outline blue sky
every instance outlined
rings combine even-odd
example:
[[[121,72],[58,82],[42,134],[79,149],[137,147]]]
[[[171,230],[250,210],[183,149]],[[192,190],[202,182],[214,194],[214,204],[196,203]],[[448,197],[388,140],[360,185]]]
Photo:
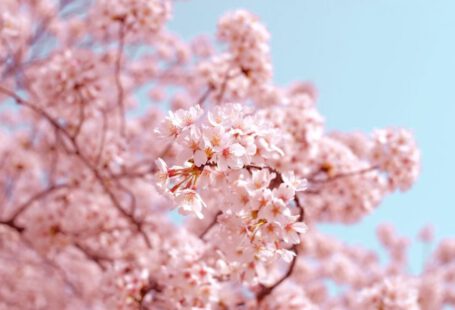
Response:
[[[376,211],[354,226],[323,226],[324,230],[352,243],[378,248],[374,233],[377,224],[387,222],[396,225],[400,233],[413,238],[421,226],[430,223],[435,224],[437,239],[455,235],[455,199],[453,193],[455,170],[455,142],[452,136],[455,132],[455,17],[455,1],[393,0],[298,0],[276,1],[253,0],[249,1],[193,0],[189,1],[175,1],[174,18],[169,28],[187,39],[201,33],[215,33],[217,19],[226,11],[244,7],[258,15],[267,26],[272,36],[271,44],[275,83],[285,85],[296,80],[309,80],[314,82],[319,91],[319,107],[326,119],[328,128],[346,131],[357,130],[366,131],[387,126],[406,127],[414,132],[422,153],[422,171],[418,182],[411,191],[388,197]],[[421,248],[417,244],[411,251],[412,262],[411,270],[415,271],[420,267],[422,259]]]

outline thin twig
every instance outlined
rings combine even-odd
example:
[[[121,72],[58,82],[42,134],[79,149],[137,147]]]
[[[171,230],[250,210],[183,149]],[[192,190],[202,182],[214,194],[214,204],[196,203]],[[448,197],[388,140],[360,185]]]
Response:
[[[67,184],[56,184],[58,185],[53,185],[39,192],[32,196],[26,201],[18,207],[17,208],[15,212],[11,215],[9,220],[6,221],[9,222],[14,223],[19,216],[29,207],[35,202],[39,200],[44,198],[54,192],[61,189],[67,188],[70,186]]]
[[[143,231],[141,223],[134,218],[134,216],[125,211],[117,198],[110,188],[107,182],[95,166],[82,154],[76,141],[72,135],[55,120],[44,110],[39,107],[32,104],[11,91],[1,86],[0,87],[0,91],[12,97],[20,105],[26,106],[45,118],[52,126],[61,131],[71,144],[74,150],[74,154],[83,164],[87,168],[91,171],[97,181],[108,196],[116,209],[120,212],[120,214],[130,222],[142,236],[146,244],[150,248],[151,246],[151,242],[147,234]]]
[[[106,271],[106,267],[102,264],[102,261],[106,261],[110,259],[103,257],[93,253],[81,244],[77,242],[75,242],[74,245],[81,253],[83,253],[86,258],[91,261],[95,263],[102,271]]]
[[[115,81],[117,89],[117,105],[119,109],[120,123],[120,127],[121,127],[120,131],[123,136],[125,133],[125,116],[124,95],[124,91],[120,76],[122,58],[123,58],[125,30],[124,22],[121,20],[119,28],[119,40],[117,52],[117,57],[115,65]]]
[[[202,239],[203,239],[210,230],[217,224],[217,220],[218,216],[222,214],[221,210],[220,212],[219,210],[215,215],[211,223],[199,234],[199,238]]]
[[[101,138],[97,153],[95,161],[96,165],[98,165],[102,157],[102,154],[104,150],[104,146],[105,144],[108,127],[107,116],[105,111],[103,110],[101,110],[103,122],[102,120],[102,127]]]

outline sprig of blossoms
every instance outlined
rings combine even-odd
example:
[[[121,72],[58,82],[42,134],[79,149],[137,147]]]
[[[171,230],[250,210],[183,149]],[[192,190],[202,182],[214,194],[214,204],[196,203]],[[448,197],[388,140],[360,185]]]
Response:
[[[420,309],[418,302],[418,291],[415,282],[408,278],[400,277],[390,277],[384,279],[382,283],[377,283],[372,287],[361,290],[358,299],[359,304],[358,307],[364,309],[381,309],[412,310]]]
[[[233,104],[215,108],[214,112],[209,112],[202,118],[204,112],[198,105],[186,110],[181,109],[174,113],[170,112],[168,116],[157,131],[162,137],[173,140],[178,146],[178,161],[183,162],[183,166],[174,166],[169,169],[164,161],[158,159],[157,164],[159,169],[158,178],[160,186],[173,196],[183,212],[192,211],[198,216],[202,218],[201,207],[205,206],[198,194],[197,190],[214,182],[217,174],[228,172],[228,170],[238,170],[250,165],[261,165],[267,160],[281,155],[282,153],[275,143],[278,138],[273,130],[268,129],[244,107],[238,104]]]
[[[218,37],[229,44],[229,50],[233,56],[237,64],[248,78],[250,79],[252,84],[260,84],[270,79],[272,70],[270,62],[269,49],[268,43],[270,35],[265,26],[260,22],[258,17],[245,10],[238,10],[227,14],[221,18],[218,24]]]
[[[272,69],[270,57],[268,41],[270,36],[265,26],[261,24],[258,17],[244,10],[238,10],[227,14],[221,18],[218,24],[218,28],[217,35],[220,40],[227,43],[228,47],[228,51],[213,57],[200,63],[198,69],[199,74],[212,90],[215,97],[219,101],[224,97],[233,100],[243,99],[249,95],[255,95],[261,91],[261,87],[269,82],[272,76]]]
[[[377,163],[381,170],[387,173],[388,177],[389,186],[391,190],[399,189],[404,191],[410,188],[417,178],[420,168],[420,154],[413,136],[411,132],[405,129],[384,129],[373,132],[373,139],[375,143],[372,153],[372,159]]]
[[[268,128],[261,117],[250,112],[248,108],[237,104],[232,104],[218,107],[206,114],[199,106],[170,113],[157,131],[162,137],[173,140],[177,146],[178,160],[183,165],[168,167],[164,160],[158,159],[156,163],[159,170],[156,175],[159,186],[173,198],[181,214],[193,214],[200,218],[204,218],[204,209],[210,205],[214,197],[224,202],[222,206],[216,206],[222,214],[218,218],[220,233],[216,236],[223,236],[223,242],[217,242],[215,235],[213,244],[218,244],[230,266],[235,270],[242,281],[256,281],[270,261],[280,258],[290,262],[296,254],[289,249],[295,244],[301,243],[299,235],[307,230],[306,226],[302,221],[300,206],[295,196],[297,191],[305,190],[305,182],[297,178],[290,172],[282,173],[266,165],[273,160],[277,160],[283,153],[276,143],[278,139],[275,131]]]
[[[34,74],[33,83],[33,89],[38,94],[39,98],[50,105],[63,106],[70,106],[92,104],[98,100],[101,92],[102,86],[100,75],[100,67],[96,62],[97,57],[90,50],[64,50],[56,54]]]
[[[246,282],[267,281],[267,276],[265,272],[267,266],[280,259],[290,263],[296,254],[290,249],[295,245],[300,243],[300,234],[307,232],[307,227],[303,222],[302,210],[298,200],[295,196],[297,192],[304,189],[304,182],[295,182],[292,174],[277,174],[266,169],[252,169],[251,172],[245,173],[231,186],[225,186],[226,190],[221,194],[221,198],[225,203],[223,207],[223,214],[218,219],[219,227],[211,237],[213,242],[221,249],[234,272],[241,280]]]
[[[171,2],[167,0],[119,0],[115,1],[103,0],[98,0],[95,5],[92,12],[92,23],[96,26],[97,30],[108,34],[112,33],[114,37],[118,37],[118,32],[114,31],[116,24],[121,24],[125,33],[129,33],[140,37],[144,37],[156,34],[161,30],[165,22],[170,18],[171,12]]]

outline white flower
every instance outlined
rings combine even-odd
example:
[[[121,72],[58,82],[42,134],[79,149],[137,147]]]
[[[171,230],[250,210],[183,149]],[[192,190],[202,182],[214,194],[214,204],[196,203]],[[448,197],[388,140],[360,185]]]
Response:
[[[238,143],[234,143],[224,148],[221,152],[217,154],[217,162],[219,169],[223,171],[229,168],[236,169],[242,168],[244,164],[242,157],[246,152],[244,147]]]
[[[297,192],[306,190],[308,187],[308,181],[305,179],[298,179],[295,175],[293,171],[290,172],[282,173],[282,178],[284,183],[293,189]]]
[[[155,175],[159,187],[163,189],[167,189],[169,182],[169,175],[167,165],[161,158],[158,158],[155,162],[155,163],[159,170]]]
[[[303,222],[293,222],[295,223],[290,223],[286,225],[285,226],[282,233],[283,240],[288,243],[296,244],[300,243],[299,233],[300,234],[307,233],[308,229],[307,225]]]
[[[189,189],[185,189],[176,193],[175,198],[176,203],[178,204],[179,212],[184,215],[191,213],[195,214],[198,218],[203,219],[202,209],[207,207],[206,205],[200,196],[196,191]]]

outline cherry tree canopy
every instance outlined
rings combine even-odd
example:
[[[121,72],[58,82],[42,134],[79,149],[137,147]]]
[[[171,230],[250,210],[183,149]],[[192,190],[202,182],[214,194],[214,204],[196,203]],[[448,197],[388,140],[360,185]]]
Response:
[[[383,265],[375,252],[351,246],[318,231],[317,223],[353,224],[378,207],[385,195],[409,189],[419,174],[419,152],[411,132],[400,128],[387,128],[368,133],[326,132],[323,119],[317,108],[317,91],[311,83],[297,82],[284,87],[273,84],[268,30],[253,13],[242,10],[225,13],[216,27],[216,39],[202,35],[188,42],[166,29],[172,8],[171,0],[1,0],[0,9],[0,309],[363,309],[441,309],[445,305],[455,306],[455,239],[441,241],[418,277],[407,271],[406,249],[409,242],[387,225],[378,228],[378,237],[391,259]],[[432,232],[428,226],[419,235],[423,242],[431,242]],[[183,215],[184,224],[175,224],[174,211]],[[148,93],[147,101],[137,93]]]

